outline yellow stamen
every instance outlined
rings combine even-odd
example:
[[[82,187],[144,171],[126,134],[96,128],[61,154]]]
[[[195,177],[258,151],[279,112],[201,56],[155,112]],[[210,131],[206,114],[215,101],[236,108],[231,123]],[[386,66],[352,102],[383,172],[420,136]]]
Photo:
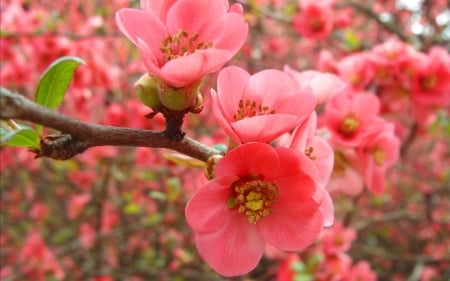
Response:
[[[163,53],[165,62],[169,61],[182,56],[186,56],[195,52],[199,50],[204,50],[212,47],[212,42],[198,41],[199,36],[198,32],[191,36],[184,30],[179,30],[178,33],[168,36],[162,40],[160,50]]]
[[[274,114],[275,112],[274,110],[270,110],[270,108],[256,103],[256,101],[246,100],[240,100],[239,102],[238,109],[236,113],[233,117],[234,120],[237,121],[241,120],[245,118],[257,116],[261,115],[265,115]]]
[[[249,222],[252,223],[256,223],[260,218],[268,215],[272,212],[271,205],[278,196],[278,187],[276,183],[264,180],[261,176],[254,174],[250,174],[250,175],[243,177],[236,181],[231,185],[232,193],[230,197],[227,201],[227,206],[231,209],[236,208],[238,212],[246,215]]]
[[[358,129],[360,124],[359,120],[355,114],[351,113],[350,113],[342,120],[341,125],[339,129],[339,132],[345,137],[351,137],[356,133]]]

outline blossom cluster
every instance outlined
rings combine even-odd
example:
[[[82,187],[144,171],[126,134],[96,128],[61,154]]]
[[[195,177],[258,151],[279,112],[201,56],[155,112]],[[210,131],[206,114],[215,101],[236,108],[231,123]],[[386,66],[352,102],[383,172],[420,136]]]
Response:
[[[406,280],[411,272],[422,281],[430,281],[448,273],[448,174],[448,131],[440,130],[443,123],[448,130],[448,107],[450,99],[450,54],[441,47],[427,47],[427,34],[422,33],[424,45],[419,52],[405,41],[393,40],[377,43],[386,36],[382,23],[367,26],[370,16],[349,7],[360,3],[335,0],[276,0],[234,1],[176,0],[106,1],[59,3],[47,0],[35,1],[8,0],[1,11],[0,56],[2,60],[1,85],[30,95],[39,75],[56,57],[79,55],[88,63],[78,69],[61,109],[68,115],[109,125],[163,131],[166,119],[159,114],[147,119],[149,109],[199,113],[202,96],[205,114],[186,114],[183,131],[209,146],[221,147],[223,154],[208,159],[206,178],[201,171],[175,165],[163,150],[163,157],[149,148],[105,147],[91,148],[74,159],[58,164],[43,159],[32,161],[32,154],[24,150],[0,149],[2,219],[8,226],[0,231],[1,260],[0,278],[43,280],[129,280],[178,279],[185,274],[195,279],[206,279],[215,274],[197,258],[197,252],[213,270],[224,276],[235,276],[250,273],[244,278],[259,280],[277,274],[277,281],[308,280],[377,280]],[[374,14],[394,16],[399,27],[413,17],[393,6],[399,1],[374,1]],[[445,1],[425,1],[428,21],[438,14]],[[202,161],[182,155],[190,167],[204,165]],[[319,71],[296,71],[310,67],[317,57]],[[128,48],[126,37],[117,33],[117,27],[138,48]],[[68,25],[58,10],[67,11]],[[137,99],[129,83],[134,79]],[[428,41],[430,45],[440,39],[436,36]],[[415,236],[404,236],[410,230],[415,230]],[[230,62],[240,65],[224,67]]]
[[[287,254],[272,252],[269,255],[274,258],[277,258],[281,260],[280,266],[277,272],[277,281],[304,280],[333,280],[352,281],[357,280],[376,281],[377,277],[367,261],[363,261],[353,262],[351,257],[347,254],[357,237],[356,231],[350,228],[345,228],[341,221],[336,221],[333,227],[326,229],[316,243],[308,250],[306,254],[300,258],[297,253],[291,253]]]
[[[327,186],[336,159],[335,174],[348,175],[347,170],[355,166],[349,159],[347,150],[353,150],[362,165],[362,171],[369,189],[378,194],[383,191],[383,181],[385,169],[396,160],[399,143],[394,134],[393,127],[378,116],[379,102],[374,95],[354,93],[335,75],[311,71],[298,72],[286,66],[284,70],[266,69],[252,75],[242,68],[230,65],[219,72],[216,89],[211,89],[212,110],[218,123],[230,138],[227,152],[213,169],[211,179],[193,195],[186,208],[186,220],[194,231],[197,248],[200,254],[213,269],[225,276],[243,275],[257,266],[267,244],[286,251],[301,251],[313,243],[319,236],[323,227],[332,225],[334,218],[333,204]],[[217,71],[239,50],[247,36],[248,29],[243,17],[243,9],[239,3],[229,7],[227,1],[179,1],[141,1],[141,9],[121,9],[116,18],[120,29],[139,49],[150,76],[138,82],[139,98],[150,107],[155,108],[161,104],[172,110],[182,110],[193,105],[198,86],[205,75]],[[315,132],[320,123],[332,134],[328,140]],[[317,121],[316,105],[326,103],[325,114]],[[340,147],[334,153],[330,145]]]

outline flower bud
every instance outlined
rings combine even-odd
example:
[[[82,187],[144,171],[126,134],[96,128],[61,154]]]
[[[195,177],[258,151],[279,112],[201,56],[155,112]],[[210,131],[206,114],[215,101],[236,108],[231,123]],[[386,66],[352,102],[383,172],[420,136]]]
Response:
[[[180,88],[173,88],[169,86],[162,81],[160,81],[159,94],[159,98],[162,104],[168,109],[176,111],[180,111],[188,108],[194,105],[196,100],[201,81],[197,82],[192,85]]]
[[[151,108],[155,111],[161,104],[158,94],[158,87],[156,79],[147,74],[143,74],[134,84],[134,88],[138,97],[142,103]]]

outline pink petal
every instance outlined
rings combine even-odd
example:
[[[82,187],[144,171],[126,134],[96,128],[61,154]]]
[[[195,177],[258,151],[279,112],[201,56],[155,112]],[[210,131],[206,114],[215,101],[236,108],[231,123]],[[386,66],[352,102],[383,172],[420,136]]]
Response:
[[[246,274],[256,267],[264,252],[265,247],[265,243],[254,225],[249,223],[245,215],[235,212],[235,216],[231,222],[222,226],[223,228],[215,232],[201,233],[196,233],[196,243],[198,251],[205,261],[217,272],[225,276],[234,276]]]
[[[169,9],[177,0],[164,0],[160,1],[148,0],[141,0],[140,3],[140,7],[145,10],[153,13],[164,22],[166,21],[166,16]]]
[[[276,109],[279,102],[280,96],[289,95],[294,93],[296,89],[296,85],[294,80],[287,74],[281,71],[273,69],[268,69],[257,73],[251,76],[248,83],[244,96],[245,99],[254,100],[261,103],[265,106],[271,106],[271,109]]]
[[[315,136],[308,142],[307,146],[313,148],[313,155],[315,158],[313,161],[316,166],[318,170],[319,175],[318,179],[318,183],[322,188],[326,185],[330,177],[333,170],[334,162],[334,154],[333,150],[327,141],[319,137]]]
[[[342,174],[332,175],[331,179],[327,186],[327,190],[331,192],[335,190],[341,192],[350,196],[355,196],[359,194],[363,191],[364,187],[364,183],[362,178],[359,172],[352,168],[347,167]]]
[[[233,115],[237,112],[238,108],[239,102],[242,98],[243,93],[247,83],[250,77],[250,74],[244,70],[238,67],[233,66],[229,66],[220,71],[217,82],[217,86],[218,96],[220,103],[221,108],[222,108],[221,112],[224,116],[226,120],[233,120]]]
[[[211,36],[209,37],[214,38],[214,47],[218,48],[227,49],[234,54],[238,52],[245,42],[247,38],[248,34],[248,25],[245,20],[242,16],[236,13],[228,13],[223,19],[220,23],[222,24],[222,28],[221,33],[211,33],[215,30],[210,30]]]
[[[242,119],[238,121],[231,123],[231,126],[236,134],[238,135],[240,142],[244,143],[253,141],[260,142],[269,142],[287,132],[291,130],[298,125],[299,121],[297,116],[285,114],[272,114],[268,115],[263,115],[247,118]],[[277,124],[276,126],[273,124]]]
[[[189,55],[176,58],[169,61],[161,68],[162,75],[162,79],[172,86],[177,87],[182,87],[197,82],[206,74],[217,71],[230,57],[230,52],[226,50],[222,50],[213,48],[210,48],[203,51],[198,51]]]
[[[191,35],[197,33],[202,34],[204,29],[208,29],[208,25],[213,23],[227,13],[229,6],[228,1],[222,0],[209,1],[199,0],[179,0],[174,3],[170,10],[168,11],[166,24],[169,32],[175,34],[181,29],[185,30]]]
[[[242,16],[243,14],[243,8],[241,4],[237,3],[233,4],[232,5],[229,9],[229,13],[230,12],[236,13]]]
[[[277,113],[286,113],[298,116],[301,120],[308,118],[313,111],[315,107],[316,103],[316,98],[312,95],[306,92],[296,92],[296,93],[282,97],[277,98],[279,99],[274,103],[273,107]]]
[[[273,171],[271,175],[271,179],[274,179],[280,187],[280,196],[285,192],[290,192],[295,191],[297,197],[302,196],[302,198],[307,199],[311,198],[316,191],[316,184],[318,176],[318,171],[312,160],[302,153],[288,148],[275,148],[280,158],[280,164],[281,168],[276,171]],[[301,187],[299,190],[294,188],[299,186]],[[281,187],[286,187],[286,189],[281,189]]]
[[[299,150],[300,152],[304,152],[308,139],[313,138],[316,130],[317,124],[317,114],[314,110],[310,115],[301,125],[297,127],[293,133],[293,136],[290,144],[289,147],[292,148]]]
[[[337,76],[333,74],[325,73],[320,73],[319,71],[319,75],[314,78],[311,82],[311,86],[313,94],[318,98],[318,103],[324,103],[331,99],[332,97],[341,92],[347,87],[347,84],[341,79]]]
[[[218,96],[219,94],[214,91],[216,90],[212,89],[211,88],[212,106],[213,113],[217,122],[221,128],[225,130],[226,134],[235,142],[237,143],[241,143],[241,141],[232,128],[230,122],[226,119],[228,115],[223,109]]]
[[[370,119],[378,115],[378,114],[380,110],[380,102],[378,98],[374,95],[372,94],[358,94],[353,97],[352,111],[356,114],[362,119],[366,119],[364,120]]]
[[[295,191],[291,191],[290,198],[284,198],[277,201],[272,205],[273,213],[260,219],[257,223],[258,229],[266,242],[279,249],[286,251],[301,251],[313,243],[318,237],[321,231],[323,224],[323,219],[322,215],[318,210],[318,206],[312,199],[308,201],[302,200],[297,200]]]
[[[318,188],[316,193],[313,197],[315,201],[319,204],[319,210],[322,215],[324,219],[324,226],[327,227],[332,226],[334,222],[334,207],[332,199],[329,193],[323,188]]]
[[[158,60],[158,59],[148,45],[140,38],[137,39],[137,44],[136,44],[141,54],[142,59],[150,74],[156,75],[157,76],[161,76],[162,74],[160,68],[160,64],[162,64],[162,61]]]
[[[233,149],[226,154],[216,166],[216,176],[225,176],[227,175],[232,176],[236,175],[241,176],[247,176],[248,174],[255,173],[262,175],[269,175],[277,171],[279,166],[279,160],[278,155],[274,149],[270,145],[263,143],[248,143],[239,146]]]
[[[232,183],[238,179],[236,176],[225,176],[223,177],[218,177],[208,183],[199,189],[197,191],[189,201],[186,207],[185,212],[186,219],[191,228],[196,232],[205,232],[216,231],[231,220],[232,215],[235,211],[228,208],[227,203],[231,191],[230,187]]]
[[[116,21],[119,28],[135,45],[138,45],[138,39],[140,39],[147,44],[152,51],[160,53],[161,42],[167,35],[166,27],[161,21],[150,13],[141,10],[126,8],[119,10],[116,14]]]

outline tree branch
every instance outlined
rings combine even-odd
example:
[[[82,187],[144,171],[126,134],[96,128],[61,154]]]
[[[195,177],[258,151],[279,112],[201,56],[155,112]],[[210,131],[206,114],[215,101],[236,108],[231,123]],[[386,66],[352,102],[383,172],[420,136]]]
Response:
[[[410,38],[406,35],[404,33],[399,27],[394,24],[390,22],[383,21],[376,12],[373,11],[370,6],[363,4],[360,3],[356,1],[349,1],[338,6],[339,8],[342,7],[349,6],[362,13],[374,20],[381,26],[385,29],[399,37],[402,40],[406,42],[411,42]]]
[[[66,157],[52,157],[52,153],[42,151],[42,156],[64,160],[84,151],[87,148],[98,146],[121,146],[144,147],[166,148],[174,150],[200,160],[205,161],[212,155],[222,154],[221,152],[200,143],[186,136],[179,140],[175,140],[169,136],[163,131],[157,131],[100,125],[81,121],[67,116],[39,105],[19,94],[11,92],[3,88],[0,88],[0,119],[17,119],[24,120],[57,130],[63,133],[61,137],[67,139],[65,144],[61,146],[61,139],[52,135],[51,140],[47,138],[41,139],[41,146],[43,142],[51,151],[56,142],[63,150],[70,146],[74,146],[80,149],[75,149],[73,155],[66,155]]]

